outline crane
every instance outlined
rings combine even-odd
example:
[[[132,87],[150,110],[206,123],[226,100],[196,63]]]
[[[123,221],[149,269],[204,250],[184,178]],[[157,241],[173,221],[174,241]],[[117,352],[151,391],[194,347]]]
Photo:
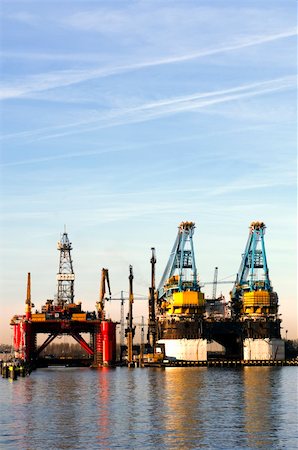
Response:
[[[250,224],[249,230],[249,234],[245,249],[237,275],[235,283],[231,292],[232,313],[235,318],[239,318],[241,314],[247,317],[273,315],[277,313],[278,300],[277,295],[273,290],[270,280],[265,248],[264,237],[266,227],[264,222],[255,221]]]
[[[167,280],[172,278],[175,273],[178,273],[178,291],[180,292],[185,289],[183,282],[186,281],[187,275],[186,272],[190,269],[192,273],[192,279],[187,281],[187,283],[190,289],[195,291],[199,289],[197,281],[197,271],[194,252],[193,241],[193,237],[195,226],[194,222],[184,221],[186,222],[181,222],[178,228],[178,233],[175,241],[167,264],[158,287],[158,298],[159,302],[165,294],[164,286],[165,286]]]
[[[105,298],[108,300],[111,299],[111,293],[108,269],[104,268],[102,268],[101,275],[100,289],[99,300],[100,301],[96,302],[96,306],[98,313],[98,318],[104,320],[105,316],[104,305],[105,296],[106,292],[106,284],[107,286],[109,295],[109,299]]]
[[[179,224],[177,236],[165,269],[157,290],[157,307],[161,315],[174,315],[179,314],[190,316],[197,315],[204,316],[205,300],[204,295],[201,291],[198,281],[193,242],[193,236],[195,227],[195,223],[190,221],[184,221]]]

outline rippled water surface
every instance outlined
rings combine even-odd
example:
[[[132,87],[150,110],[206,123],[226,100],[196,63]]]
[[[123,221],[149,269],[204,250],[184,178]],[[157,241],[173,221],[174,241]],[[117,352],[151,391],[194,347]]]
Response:
[[[207,368],[131,369],[124,368],[93,370],[86,368],[57,368],[39,369],[26,378],[12,382],[0,378],[1,412],[0,426],[1,430],[0,449],[107,449],[111,448],[128,449],[146,448],[165,449],[192,449],[196,448],[227,449],[255,448],[274,449],[298,449],[297,414],[297,377],[298,371],[296,367],[246,367],[241,369]]]

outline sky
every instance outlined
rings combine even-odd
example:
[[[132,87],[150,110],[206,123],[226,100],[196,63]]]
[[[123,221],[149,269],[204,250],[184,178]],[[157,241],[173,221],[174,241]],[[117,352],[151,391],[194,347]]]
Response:
[[[136,322],[147,316],[147,298],[150,281],[151,247],[155,247],[157,256],[156,277],[158,283],[166,264],[181,221],[187,220],[196,222],[194,241],[198,273],[202,283],[212,281],[215,265],[219,267],[218,280],[234,279],[239,268],[251,221],[262,220],[267,225],[265,239],[270,278],[279,298],[283,337],[297,338],[297,263],[296,238],[297,216],[296,189],[297,185],[296,86],[297,62],[297,27],[296,2],[292,0],[275,0],[103,1],[27,1],[1,0],[1,224],[1,271],[0,290],[1,326],[0,343],[11,343],[12,332],[9,323],[11,316],[24,313],[27,273],[31,272],[33,304],[38,308],[55,295],[59,257],[57,243],[65,226],[73,246],[72,255],[75,274],[75,301],[82,300],[84,309],[93,310],[99,294],[100,272],[102,267],[109,268],[112,296],[118,299],[122,289],[127,296],[129,265],[133,265],[135,301],[134,314]],[[119,320],[120,302],[115,300],[106,305],[109,317]],[[218,287],[227,299],[232,285],[222,284]],[[213,288],[207,285],[203,289],[207,297]]]

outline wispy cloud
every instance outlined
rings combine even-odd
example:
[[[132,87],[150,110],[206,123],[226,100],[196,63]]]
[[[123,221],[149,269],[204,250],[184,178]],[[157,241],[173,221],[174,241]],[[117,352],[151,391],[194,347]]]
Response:
[[[145,150],[149,147],[164,146],[170,146],[168,144],[188,142],[194,140],[204,140],[211,137],[218,136],[223,136],[236,133],[240,134],[248,132],[264,131],[264,125],[256,125],[254,126],[237,127],[237,129],[221,130],[215,130],[212,132],[201,133],[197,135],[193,134],[190,136],[181,136],[173,138],[167,137],[166,139],[152,140],[149,142],[144,142],[144,141],[122,146],[121,145],[111,146],[94,150],[82,149],[79,151],[62,153],[41,157],[20,159],[18,160],[0,163],[0,167],[9,167],[25,165],[40,164],[46,163],[58,160],[70,159],[95,156],[126,151],[140,151]],[[226,161],[229,159],[233,159],[236,157],[230,152],[229,154],[217,152],[215,151],[212,156],[209,153],[204,155],[200,154],[200,162],[207,161],[214,158],[214,154],[215,154],[218,161],[222,158]],[[24,138],[27,136],[32,136],[32,132],[26,132],[5,136],[8,137],[16,137],[16,136]],[[161,175],[165,172],[163,167]],[[248,154],[247,159],[252,158]],[[242,160],[246,157],[242,155]],[[142,178],[144,178],[144,174],[142,174]]]
[[[103,57],[98,53],[93,52],[87,53],[77,53],[73,52],[69,53],[53,53],[47,52],[25,51],[21,52],[17,51],[8,51],[3,48],[0,52],[0,57],[3,59],[25,60],[38,61],[52,61],[73,62],[77,63],[80,62],[84,62],[94,63],[94,61],[100,62],[99,61]]]
[[[231,88],[202,93],[195,93],[191,95],[163,99],[155,102],[151,102],[133,107],[114,110],[102,114],[98,113],[94,118],[80,121],[46,129],[30,131],[18,134],[19,135],[12,134],[1,137],[8,138],[19,136],[37,139],[43,139],[54,138],[105,128],[126,124],[143,122],[153,120],[160,117],[185,112],[200,110],[215,105],[247,98],[255,97],[289,89],[295,89],[296,85],[296,76],[287,76],[282,78],[252,83]]]
[[[33,14],[29,13],[25,11],[18,11],[8,15],[7,18],[11,20],[15,21],[28,25],[33,25],[37,23],[39,23],[39,17]]]
[[[218,217],[219,211],[221,216],[229,217],[229,211],[247,213],[247,211],[254,211],[257,206],[265,206],[263,198],[252,203],[244,203],[240,199],[254,191],[259,193],[273,188],[290,186],[291,182],[282,177],[279,179],[271,175],[262,182],[247,177],[238,179],[234,182],[229,183],[225,188],[219,185],[212,189],[206,187],[206,182],[203,187],[177,189],[173,188],[161,189],[153,188],[136,192],[98,192],[96,184],[93,190],[89,187],[88,191],[84,193],[84,186],[74,190],[75,195],[63,211],[64,216],[70,218],[76,217],[75,222],[92,224],[114,222],[133,218],[154,217],[158,214],[167,215],[177,215],[177,209],[182,214],[193,213],[196,208],[197,199],[200,198],[200,217],[205,216]],[[15,205],[14,209],[7,208],[2,216],[2,221],[9,221],[22,220],[26,221],[39,220],[53,220],[53,210],[56,197],[56,189],[54,189],[55,196],[46,199],[39,193],[27,197],[28,201],[25,201],[26,197],[10,197],[9,202]],[[230,204],[222,203],[223,198],[227,199],[234,195],[234,202]],[[39,212],[33,205],[33,201],[40,202]],[[210,200],[216,208],[210,209]],[[169,202],[168,198],[175,198],[175,202]],[[24,204],[31,205],[25,208]],[[95,204],[91,209],[90,204]],[[78,204],[83,205],[78,208]],[[236,198],[235,193],[239,194]]]
[[[271,189],[277,187],[296,186],[296,175],[295,171],[288,171],[284,174],[280,171],[278,171],[279,175],[280,176],[276,177],[277,169],[273,173],[265,176],[263,182],[256,178],[255,179],[247,176],[227,184],[210,190],[209,195],[214,197],[223,196],[227,194],[231,194],[254,190],[262,191],[264,189]]]
[[[4,85],[0,91],[0,99],[9,99],[29,96],[34,93],[77,84],[93,79],[106,77],[132,71],[139,70],[151,67],[184,62],[192,60],[217,54],[229,52],[278,40],[296,36],[298,30],[295,28],[277,34],[258,36],[253,36],[245,39],[241,38],[237,41],[213,48],[205,49],[187,54],[182,55],[158,58],[157,59],[130,64],[126,64],[115,66],[109,66],[101,68],[85,70],[66,70],[39,74],[28,77],[25,81],[21,80],[9,85]]]

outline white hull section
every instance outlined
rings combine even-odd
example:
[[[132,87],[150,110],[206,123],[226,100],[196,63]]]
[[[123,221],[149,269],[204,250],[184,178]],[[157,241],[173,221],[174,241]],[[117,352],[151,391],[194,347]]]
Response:
[[[163,339],[158,341],[158,344],[165,344],[165,357],[179,360],[188,361],[207,361],[207,339]]]
[[[249,338],[244,340],[243,346],[244,360],[285,360],[285,345],[283,340],[279,339],[271,339],[267,338],[263,339],[255,339]]]

